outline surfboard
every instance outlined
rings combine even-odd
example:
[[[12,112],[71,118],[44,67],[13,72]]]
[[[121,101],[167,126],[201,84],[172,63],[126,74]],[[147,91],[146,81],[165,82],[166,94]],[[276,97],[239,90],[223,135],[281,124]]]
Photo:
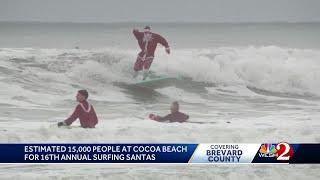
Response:
[[[175,83],[177,79],[172,77],[160,76],[156,76],[158,77],[153,77],[149,79],[145,80],[142,80],[131,84],[131,85],[139,87],[147,88],[152,89],[157,89],[166,87],[175,85]]]
[[[52,124],[51,125],[50,123],[49,128],[54,128],[67,129],[82,128],[80,125],[76,125],[66,126],[62,126],[58,127],[56,123]]]
[[[56,128],[65,129],[78,129],[83,127],[80,126],[61,126]]]

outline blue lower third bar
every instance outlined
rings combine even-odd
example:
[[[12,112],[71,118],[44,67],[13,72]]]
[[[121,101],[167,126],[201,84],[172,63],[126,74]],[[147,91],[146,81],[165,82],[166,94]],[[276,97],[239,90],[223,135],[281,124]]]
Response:
[[[0,163],[187,163],[191,157],[197,146],[197,144],[0,144]]]
[[[288,163],[286,164],[295,163],[320,163],[320,156],[318,155],[320,151],[320,144],[291,144],[284,142],[279,143],[247,144],[231,144],[217,143],[195,144],[0,144],[0,163],[205,163],[207,164],[218,163]]]

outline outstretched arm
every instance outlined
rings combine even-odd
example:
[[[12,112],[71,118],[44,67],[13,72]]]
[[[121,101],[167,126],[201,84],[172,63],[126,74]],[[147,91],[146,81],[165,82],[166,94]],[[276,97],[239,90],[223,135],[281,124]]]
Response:
[[[79,117],[80,111],[80,106],[78,105],[75,109],[71,116],[70,117],[63,121],[66,125],[70,125]]]
[[[167,121],[165,120],[169,120],[169,116],[170,114],[167,115],[163,117],[157,115],[151,114],[149,115],[150,119],[160,122]]]
[[[167,49],[165,49],[168,54],[170,54],[170,48],[168,43],[166,39],[160,35],[158,35],[158,42],[166,48]]]
[[[142,38],[143,36],[143,32],[141,32],[137,29],[133,29],[133,33],[136,39],[138,40]]]

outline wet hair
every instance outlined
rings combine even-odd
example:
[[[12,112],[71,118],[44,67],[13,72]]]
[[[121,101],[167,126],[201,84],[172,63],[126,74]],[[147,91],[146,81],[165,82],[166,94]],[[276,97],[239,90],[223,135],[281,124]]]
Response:
[[[87,99],[89,95],[87,90],[86,90],[82,89],[84,90],[80,90],[77,92],[85,97],[85,99]]]
[[[151,27],[147,25],[147,26],[144,27],[144,29],[152,30],[151,29]]]
[[[176,106],[177,108],[178,109],[179,109],[179,105],[178,101],[174,101],[173,103],[172,101],[172,105]]]

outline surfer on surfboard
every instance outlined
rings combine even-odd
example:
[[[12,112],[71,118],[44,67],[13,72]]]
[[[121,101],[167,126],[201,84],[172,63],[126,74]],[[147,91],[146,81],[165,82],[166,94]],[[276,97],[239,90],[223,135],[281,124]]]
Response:
[[[95,111],[92,105],[87,102],[88,94],[89,93],[85,90],[79,90],[76,96],[76,99],[79,103],[76,107],[74,111],[70,117],[65,120],[61,122],[58,122],[58,127],[63,126],[68,126],[72,124],[75,120],[79,118],[81,126],[81,127],[86,128],[95,128],[95,126],[98,122],[98,119]]]
[[[140,48],[141,50],[138,55],[136,61],[134,65],[134,72],[135,70],[134,78],[136,78],[139,72],[139,71],[143,71],[143,80],[145,80],[148,75],[149,71],[149,69],[153,61],[154,57],[154,53],[156,49],[158,43],[159,43],[164,46],[167,53],[170,54],[170,48],[166,39],[160,35],[152,32],[150,26],[146,26],[143,32],[138,31],[140,30],[135,29],[134,28],[133,33],[137,40]]]
[[[149,116],[150,119],[153,120],[161,122],[169,120],[167,121],[172,122],[181,122],[179,123],[186,122],[189,118],[189,116],[183,113],[179,112],[179,103],[176,101],[174,101],[171,105],[171,109],[170,107],[171,113],[163,117],[157,115],[151,114]]]

